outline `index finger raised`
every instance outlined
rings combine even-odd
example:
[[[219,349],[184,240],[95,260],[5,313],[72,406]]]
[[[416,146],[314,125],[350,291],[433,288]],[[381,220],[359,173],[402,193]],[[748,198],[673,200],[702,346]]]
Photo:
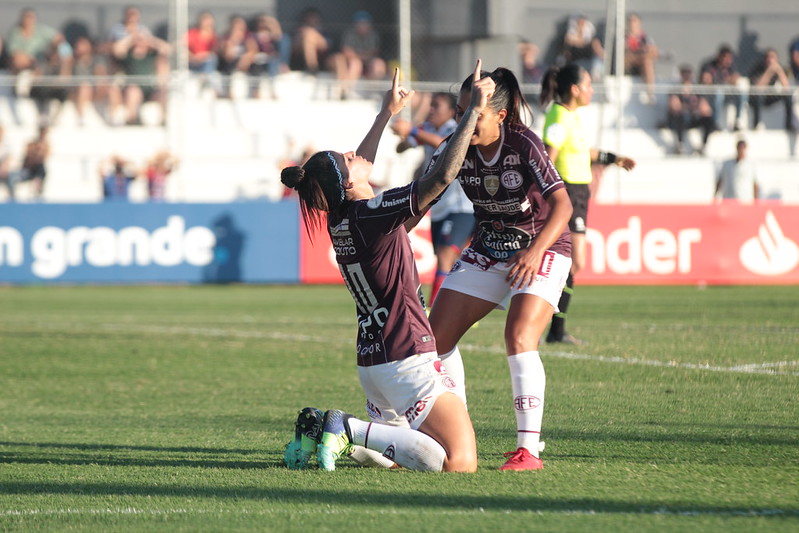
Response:
[[[396,89],[398,87],[399,83],[399,67],[395,67],[392,82],[392,89]]]
[[[482,63],[481,59],[478,58],[476,64],[475,70],[473,76],[473,84],[479,81],[481,73],[481,67]]]

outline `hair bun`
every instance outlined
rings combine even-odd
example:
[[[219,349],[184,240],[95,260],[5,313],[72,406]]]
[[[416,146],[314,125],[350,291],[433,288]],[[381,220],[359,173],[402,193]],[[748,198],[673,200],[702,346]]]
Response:
[[[286,186],[293,189],[296,189],[298,185],[302,182],[305,176],[305,170],[301,167],[297,166],[285,167],[281,172],[281,182]]]

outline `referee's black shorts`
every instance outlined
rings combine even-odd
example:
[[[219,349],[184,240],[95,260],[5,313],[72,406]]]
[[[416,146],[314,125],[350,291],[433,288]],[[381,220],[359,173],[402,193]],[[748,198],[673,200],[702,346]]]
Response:
[[[572,216],[569,222],[569,228],[572,233],[585,234],[587,226],[587,219],[588,205],[590,198],[590,184],[577,184],[565,183],[573,208]]]

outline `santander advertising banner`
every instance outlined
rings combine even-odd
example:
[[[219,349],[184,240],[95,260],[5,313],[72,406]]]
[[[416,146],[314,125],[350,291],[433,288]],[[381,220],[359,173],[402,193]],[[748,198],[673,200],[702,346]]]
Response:
[[[750,205],[724,202],[707,206],[685,205],[592,205],[589,212],[589,229],[586,235],[588,252],[586,268],[578,275],[581,284],[799,284],[799,206],[767,202]],[[300,281],[308,283],[341,283],[329,239],[325,233],[315,234],[313,245],[303,229],[300,250]],[[411,235],[422,282],[430,282],[435,269],[435,259],[430,242],[429,222],[426,218]]]

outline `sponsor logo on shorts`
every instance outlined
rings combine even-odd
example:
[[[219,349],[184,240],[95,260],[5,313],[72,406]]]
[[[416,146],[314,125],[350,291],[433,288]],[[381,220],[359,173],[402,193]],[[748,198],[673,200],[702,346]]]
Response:
[[[449,389],[455,389],[456,385],[453,379],[448,376],[444,376],[441,381],[444,386]]]
[[[396,450],[395,445],[396,444],[392,443],[383,451],[383,456],[393,461],[395,460]]]
[[[522,411],[531,410],[537,408],[541,405],[541,400],[534,396],[516,396],[514,399],[514,406],[517,411]]]
[[[586,230],[586,225],[585,221],[583,217],[577,217],[574,219],[574,223],[575,231],[580,232],[585,232]]]
[[[407,421],[411,425],[427,408],[429,403],[433,398],[432,396],[428,396],[424,398],[419,400],[411,407],[404,413]]]
[[[551,273],[555,257],[555,253],[549,250],[544,253],[544,255],[537,275],[547,279]]]

